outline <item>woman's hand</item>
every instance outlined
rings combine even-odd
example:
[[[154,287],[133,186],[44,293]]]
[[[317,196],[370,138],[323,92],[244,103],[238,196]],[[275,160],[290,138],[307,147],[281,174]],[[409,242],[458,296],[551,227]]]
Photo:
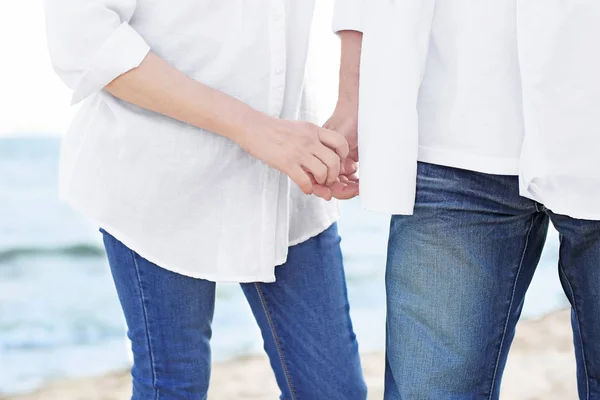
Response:
[[[314,194],[327,200],[331,199],[331,190],[327,188],[333,185],[338,181],[341,170],[341,162],[349,155],[349,145],[343,134],[306,122],[280,120],[264,116],[258,116],[254,115],[255,121],[248,123],[248,131],[236,141],[240,146],[251,155],[289,176],[301,189],[305,194]]]

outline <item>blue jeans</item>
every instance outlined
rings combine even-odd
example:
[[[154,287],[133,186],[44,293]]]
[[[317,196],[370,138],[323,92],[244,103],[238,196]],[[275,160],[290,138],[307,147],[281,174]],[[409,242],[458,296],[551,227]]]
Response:
[[[541,255],[550,220],[560,233],[561,246],[558,272],[564,289],[572,305],[572,323],[576,353],[579,394],[581,399],[600,399],[600,222],[579,220],[553,213],[540,204],[518,195],[518,177],[492,175],[421,163],[418,168],[417,200],[414,216],[393,216],[391,224],[386,281],[388,299],[386,377],[385,399],[420,400],[498,399],[502,374],[527,290]]]
[[[339,237],[336,224],[318,236],[289,249],[288,263],[276,269],[277,283],[254,283],[241,285],[262,332],[265,348],[282,394],[281,399],[318,400],[361,400],[366,398],[366,386],[363,379],[356,338],[351,324]],[[144,259],[109,234],[103,231],[105,246],[115,284],[126,319],[134,357],[133,376],[133,400],[199,400],[207,397],[211,366],[210,338],[215,299],[215,283],[173,273]]]

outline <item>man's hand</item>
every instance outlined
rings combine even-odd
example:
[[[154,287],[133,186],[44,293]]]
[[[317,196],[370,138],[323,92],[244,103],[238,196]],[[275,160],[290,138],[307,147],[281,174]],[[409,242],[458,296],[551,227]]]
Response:
[[[324,124],[324,128],[335,131],[343,135],[347,140],[349,147],[349,153],[347,157],[342,160],[341,168],[339,177],[337,181],[329,187],[333,197],[344,200],[352,198],[359,194],[359,182],[356,174],[358,170],[358,107],[356,102],[352,102],[340,99],[336,108],[330,119]]]
[[[326,122],[323,127],[327,129],[335,131],[343,135],[348,143],[350,153],[357,150],[358,144],[358,102],[351,102],[340,100],[337,105],[333,114]],[[355,157],[354,161],[358,161],[356,157]]]

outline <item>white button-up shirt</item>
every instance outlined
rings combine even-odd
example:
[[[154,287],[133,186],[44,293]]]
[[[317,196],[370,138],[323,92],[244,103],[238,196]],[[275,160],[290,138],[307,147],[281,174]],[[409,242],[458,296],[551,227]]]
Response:
[[[305,81],[308,44],[314,5],[312,0],[46,0],[48,41],[52,61],[58,74],[74,92],[73,103],[85,100],[64,139],[60,173],[61,195],[90,218],[143,257],[165,268],[185,275],[216,281],[274,281],[274,267],[286,261],[288,246],[304,241],[328,228],[338,217],[337,204],[305,195],[284,175],[245,153],[239,146],[225,138],[146,110],[113,97],[101,89],[116,77],[139,65],[150,49],[190,77],[240,99],[253,107],[274,117],[311,120],[316,114],[309,103],[308,87]]]
[[[508,85],[521,84],[513,99],[516,105],[522,101],[523,131],[507,133],[507,141],[521,134],[520,160],[517,167],[522,195],[538,201],[557,213],[583,219],[600,219],[600,77],[600,53],[597,49],[597,40],[600,36],[600,3],[592,0],[548,1],[544,0],[516,0],[516,31],[504,40],[516,40],[518,51],[518,71],[515,75],[520,82],[507,82]],[[358,30],[364,32],[361,71],[359,126],[359,148],[361,160],[361,196],[364,205],[370,209],[396,214],[412,214],[415,200],[417,162],[419,155],[419,96],[429,59],[431,34],[437,19],[452,18],[448,13],[471,15],[472,3],[466,0],[439,3],[434,0],[337,0],[334,30]],[[497,13],[472,16],[484,31],[491,18],[503,18]],[[474,28],[472,35],[463,35],[462,39],[474,46],[479,39]],[[513,67],[507,63],[507,70]]]
[[[436,10],[429,43],[429,51],[424,75],[421,82],[417,106],[419,121],[419,161],[491,174],[517,175],[519,171],[519,161],[524,135],[523,111],[516,30],[516,0],[475,1],[469,0],[446,0],[436,3]]]

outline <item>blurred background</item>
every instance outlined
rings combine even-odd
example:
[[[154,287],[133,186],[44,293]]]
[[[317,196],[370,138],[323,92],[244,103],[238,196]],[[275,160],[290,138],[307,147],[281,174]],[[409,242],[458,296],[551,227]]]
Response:
[[[53,74],[46,51],[42,0],[2,0],[0,4],[0,395],[10,399],[45,386],[51,381],[101,375],[126,369],[128,365],[123,319],[96,228],[57,199],[57,167],[61,134],[65,131],[74,112],[69,106],[70,94]],[[340,225],[343,240],[353,317],[362,352],[380,354],[384,347],[384,329],[385,301],[383,284],[388,223],[389,217],[362,211],[357,200],[343,204],[344,215]],[[239,287],[235,285],[220,285],[214,325],[213,345],[215,362],[221,362],[261,354],[260,335]],[[335,103],[339,49],[337,39],[330,31],[332,0],[319,0],[312,49],[313,78],[321,90],[319,96],[320,113],[323,121]],[[527,298],[524,318],[538,318],[567,306],[557,275],[557,233],[552,231],[541,263]]]

